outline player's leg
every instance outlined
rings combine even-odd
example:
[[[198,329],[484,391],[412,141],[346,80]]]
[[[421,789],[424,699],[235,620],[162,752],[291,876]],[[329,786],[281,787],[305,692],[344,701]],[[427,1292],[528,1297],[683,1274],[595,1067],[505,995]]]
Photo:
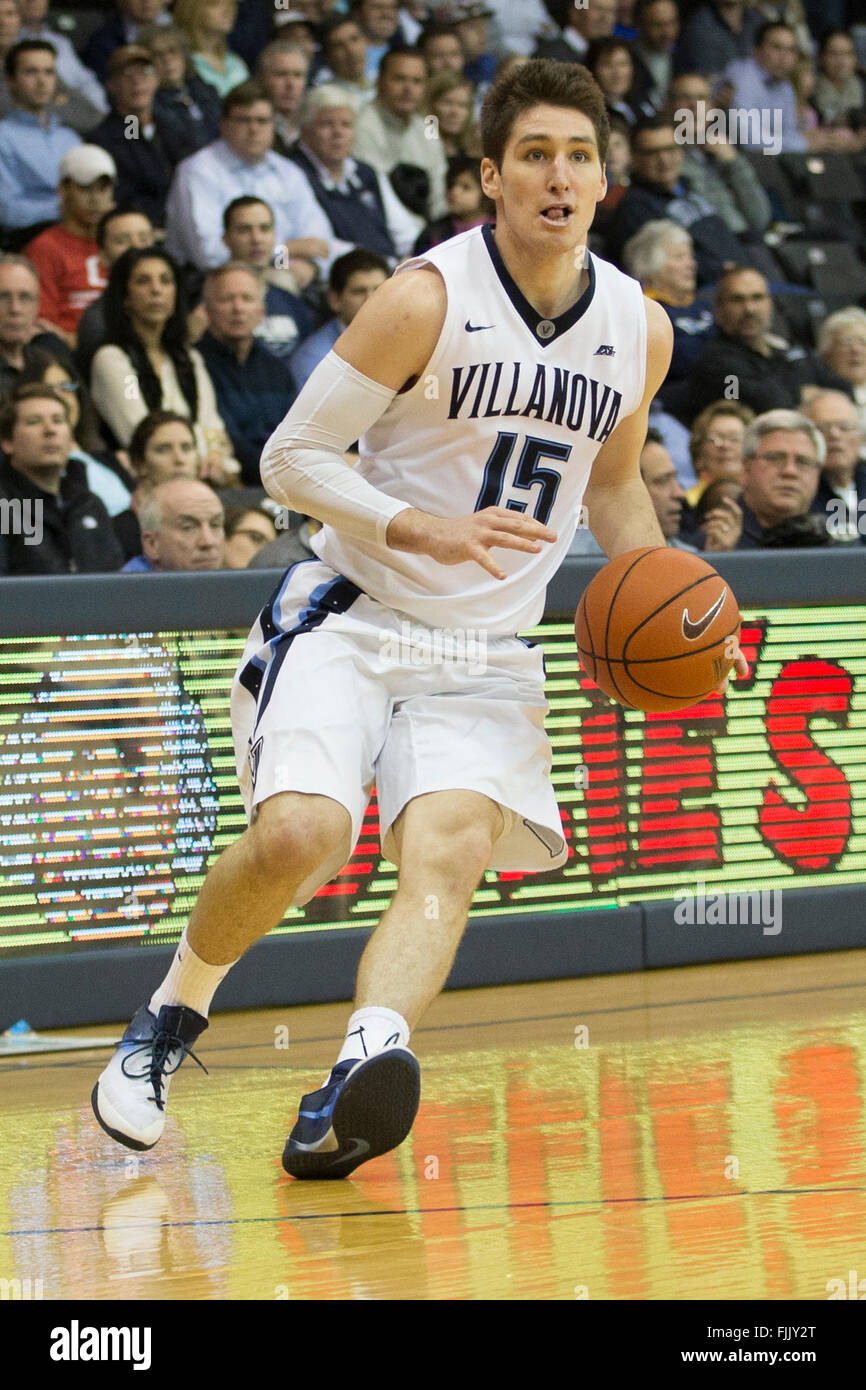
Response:
[[[558,868],[568,855],[560,815],[549,777],[552,753],[544,727],[546,708],[542,651],[515,638],[489,639],[483,662],[448,661],[413,682],[418,692],[399,702],[375,767],[383,852],[401,868],[398,892],[367,947],[359,975],[356,1004],[338,1060],[325,1087],[302,1100],[300,1116],[282,1155],[285,1168],[296,1176],[345,1176],[367,1158],[403,1141],[411,1125],[419,1095],[418,1065],[407,1046],[411,1029],[445,982],[464,928],[472,894],[485,869],[533,871]]]
[[[471,900],[507,821],[502,809],[488,797],[470,790],[438,791],[411,800],[393,825],[401,866],[397,892],[366,947],[360,966],[355,1005],[344,1047],[325,1087],[301,1099],[299,1118],[285,1147],[282,1164],[291,1175],[304,1178],[342,1178],[359,1164],[402,1143],[412,1127],[421,1093],[418,1063],[408,1048],[409,1032],[444,985],[465,927]]]
[[[357,588],[317,561],[296,566],[284,576],[251,633],[232,690],[232,726],[241,791],[251,828],[213,865],[165,980],[134,1019],[117,1054],[93,1091],[94,1110],[103,1128],[131,1147],[152,1147],[164,1126],[168,1081],[207,1024],[207,1011],[220,981],[249,946],[279,922],[290,904],[303,905],[343,867],[358,836],[371,786],[376,755],[385,738],[391,701],[378,676],[381,644],[376,623],[357,621],[350,611],[355,604],[371,606]]]
[[[400,1014],[412,1030],[447,980],[467,920],[470,903],[506,823],[501,806],[487,797],[472,791],[457,790],[430,793],[412,799],[394,823],[394,837],[400,859],[399,885],[389,906],[367,944],[358,968],[355,1010],[383,1007]]]
[[[169,971],[147,1005],[138,1010],[111,1062],[97,1081],[92,1094],[93,1111],[102,1128],[127,1147],[142,1150],[152,1148],[164,1129],[166,1101],[171,1077],[189,1052],[206,1027],[210,1003],[221,980],[246,949],[280,922],[299,889],[321,870],[327,878],[351,853],[351,818],[346,808],[329,797],[285,792],[263,802],[252,826],[212,865]]]

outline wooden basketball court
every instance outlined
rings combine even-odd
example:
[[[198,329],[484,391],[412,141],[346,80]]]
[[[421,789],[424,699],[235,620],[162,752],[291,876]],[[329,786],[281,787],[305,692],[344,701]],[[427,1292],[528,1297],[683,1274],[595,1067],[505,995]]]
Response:
[[[173,1085],[167,1134],[152,1153],[134,1156],[103,1135],[90,1113],[89,1092],[108,1055],[99,1051],[6,1059],[0,1067],[0,1278],[47,1300],[312,1300],[698,1300],[827,1300],[834,1284],[863,1266],[866,1205],[866,951],[451,993],[439,998],[411,1042],[422,1063],[422,1103],[415,1129],[401,1149],[371,1162],[342,1183],[299,1183],[284,1175],[279,1157],[301,1093],[316,1088],[330,1068],[347,1014],[344,1004],[216,1015],[196,1050],[210,1076],[188,1059]],[[122,1028],[81,1030],[116,1038]]]

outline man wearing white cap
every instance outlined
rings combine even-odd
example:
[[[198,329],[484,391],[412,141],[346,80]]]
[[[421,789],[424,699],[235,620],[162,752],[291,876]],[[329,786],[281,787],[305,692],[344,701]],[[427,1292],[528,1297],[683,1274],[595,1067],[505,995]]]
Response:
[[[29,228],[56,218],[58,214],[57,182],[60,161],[69,150],[80,143],[79,135],[63,125],[52,109],[57,90],[56,55],[51,45],[44,40],[24,40],[14,45],[4,59],[8,88],[15,107],[0,123],[0,224],[7,228]]]
[[[73,347],[79,321],[84,311],[102,292],[107,282],[95,234],[100,219],[114,204],[116,169],[111,155],[97,145],[81,144],[68,152],[60,162],[58,189],[61,213],[60,221],[42,232],[24,248],[24,253],[37,269],[40,277],[40,319]]]

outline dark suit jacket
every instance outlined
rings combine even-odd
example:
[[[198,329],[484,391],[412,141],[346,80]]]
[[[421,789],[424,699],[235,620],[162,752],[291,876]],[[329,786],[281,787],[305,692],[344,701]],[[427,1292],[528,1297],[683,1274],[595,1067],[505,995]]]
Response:
[[[861,544],[866,545],[866,462],[860,462],[855,466],[854,481],[858,503],[857,525]],[[822,471],[817,492],[811,508],[811,512],[819,514],[829,519],[828,504],[839,500],[828,479],[824,470]]]
[[[82,53],[82,61],[93,70],[103,83],[106,78],[109,59],[114,51],[127,42],[123,20],[120,15],[114,14],[107,21],[92,33]]]

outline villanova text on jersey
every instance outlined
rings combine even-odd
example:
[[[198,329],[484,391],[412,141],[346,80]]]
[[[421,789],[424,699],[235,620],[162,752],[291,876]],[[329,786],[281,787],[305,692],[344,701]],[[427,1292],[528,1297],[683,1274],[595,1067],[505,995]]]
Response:
[[[473,363],[467,366],[453,366],[448,419],[469,419],[516,416],[530,417],[583,433],[598,443],[603,443],[617,424],[622,400],[621,393],[609,385],[562,367],[528,363],[524,361],[506,365],[502,362]]]

